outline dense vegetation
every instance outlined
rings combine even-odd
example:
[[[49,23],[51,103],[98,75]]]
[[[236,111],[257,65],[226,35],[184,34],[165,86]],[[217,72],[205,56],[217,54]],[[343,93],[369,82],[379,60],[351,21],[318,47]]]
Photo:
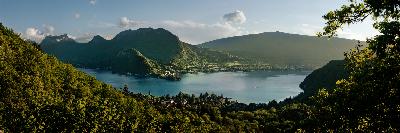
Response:
[[[55,36],[47,36],[40,44],[41,49],[47,53],[56,57],[65,62],[70,63],[77,67],[82,67],[96,69],[110,70],[117,73],[133,75],[141,77],[155,77],[173,80],[178,80],[180,73],[204,71],[209,69],[211,64],[220,64],[244,60],[226,53],[202,49],[180,41],[177,36],[164,29],[141,28],[137,30],[129,30],[123,31],[110,40],[106,40],[100,36],[95,36],[89,43],[79,43],[65,35]]]
[[[127,92],[127,87],[121,90],[113,88],[77,70],[70,65],[64,64],[53,57],[41,52],[36,44],[22,40],[18,35],[0,25],[0,130],[7,132],[147,132],[306,132],[398,132],[400,128],[400,43],[400,22],[398,22],[400,14],[400,4],[396,1],[375,1],[365,0],[361,2],[351,0],[349,5],[344,5],[341,9],[330,12],[324,17],[328,21],[324,31],[321,35],[334,35],[335,31],[344,24],[362,21],[369,15],[376,17],[374,26],[382,33],[367,41],[369,47],[362,49],[356,49],[346,54],[346,68],[349,73],[348,77],[337,82],[337,87],[331,92],[321,90],[306,103],[291,103],[279,104],[273,101],[268,104],[253,104],[245,105],[229,101],[221,96],[209,94],[203,94],[197,97],[184,94],[173,96],[157,97]]]
[[[240,71],[282,69],[313,69],[333,59],[342,59],[344,51],[354,47],[356,41],[336,38],[329,40],[315,37],[289,34],[279,32],[275,33],[267,33],[222,39],[206,43],[199,46],[191,45],[183,42],[176,36],[164,29],[141,28],[136,30],[128,30],[120,32],[116,37],[110,40],[106,40],[100,36],[95,36],[89,43],[79,43],[65,35],[55,36],[47,36],[40,44],[41,48],[48,54],[53,55],[65,62],[70,63],[77,67],[81,67],[110,70],[117,73],[133,75],[144,77],[148,76],[175,80],[179,80],[179,75],[183,73],[209,72],[222,71]]]
[[[261,104],[254,104],[248,105],[232,102],[220,96],[205,94],[197,97],[184,94],[172,97],[156,97],[126,92],[126,88],[122,91],[100,82],[69,65],[61,62],[55,58],[41,52],[36,44],[25,41],[12,31],[0,25],[0,89],[1,93],[0,102],[0,130],[7,132],[124,132],[213,132],[264,131],[268,130],[275,131],[293,131],[295,121],[291,118],[280,119],[281,116],[286,116],[298,110],[307,110],[308,106],[301,104],[296,104],[286,107],[282,110],[253,110],[271,108],[278,105],[273,101],[271,105]],[[303,114],[294,113],[293,115],[301,115],[301,119]],[[170,104],[173,99],[175,104]]]
[[[344,58],[343,53],[354,47],[358,42],[355,40],[336,38],[327,39],[326,37],[320,38],[313,36],[291,34],[280,32],[264,32],[266,33],[254,34],[225,38],[212,41],[199,45],[205,48],[209,48],[213,50],[225,51],[238,56],[251,59],[260,62],[266,62],[274,66],[278,66],[282,67],[289,66],[300,66],[312,69],[318,68],[325,64],[331,60],[338,60]]]
[[[10,30],[0,25],[0,123],[0,127],[7,132],[24,132],[41,131],[46,130],[50,132],[75,130],[80,131],[96,130],[100,131],[105,129],[112,130],[119,126],[123,126],[123,121],[128,121],[121,119],[124,117],[122,112],[131,113],[135,112],[129,104],[136,104],[135,99],[124,99],[122,94],[114,90],[111,86],[100,82],[69,65],[62,63],[55,58],[42,53],[38,48],[36,44],[26,42]],[[116,119],[115,123],[109,123],[111,119]]]
[[[299,86],[304,92],[295,98],[298,99],[306,99],[310,97],[310,96],[314,96],[318,91],[319,89],[323,88],[330,92],[334,91],[333,90],[336,86],[336,81],[347,78],[348,77],[348,73],[345,68],[345,61],[343,60],[332,60],[327,64],[320,68],[315,70],[304,79],[304,80]]]
[[[398,0],[386,1],[365,0],[363,1],[350,0],[350,4],[342,6],[340,9],[327,13],[324,17],[327,21],[323,31],[320,35],[334,36],[337,30],[343,25],[361,22],[372,16],[374,23],[373,25],[381,34],[367,40],[367,48],[357,48],[346,54],[346,68],[349,73],[349,78],[337,82],[337,88],[332,92],[321,91],[316,97],[316,103],[320,108],[321,113],[330,113],[330,116],[324,118],[330,121],[321,122],[321,127],[324,128],[346,131],[376,131],[397,132],[400,127],[400,63],[400,5]]]

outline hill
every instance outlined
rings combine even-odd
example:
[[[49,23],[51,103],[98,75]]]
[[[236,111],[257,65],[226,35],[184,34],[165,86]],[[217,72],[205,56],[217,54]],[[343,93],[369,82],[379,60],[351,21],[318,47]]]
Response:
[[[77,67],[82,67],[96,69],[101,69],[110,70],[117,73],[135,75],[141,77],[156,77],[174,80],[179,80],[179,73],[203,71],[211,63],[223,63],[223,61],[235,61],[240,59],[221,52],[212,51],[198,48],[189,44],[180,41],[178,37],[166,30],[161,28],[156,29],[150,28],[141,28],[136,30],[129,30],[123,31],[118,34],[111,40],[106,40],[100,36],[95,36],[92,40],[87,43],[79,43],[65,35],[55,36],[47,36],[40,44],[41,48],[47,53],[55,56],[66,63],[70,63]],[[206,55],[218,55],[210,58]]]
[[[252,103],[248,105],[231,101],[225,97],[206,93],[197,96],[180,93],[175,96],[169,96],[155,97],[150,95],[134,94],[128,91],[126,86],[122,92],[93,78],[67,64],[63,63],[39,50],[37,44],[22,39],[12,31],[0,25],[0,132],[322,132],[342,131],[379,132],[394,132],[399,131],[398,119],[399,120],[397,87],[400,79],[394,76],[399,74],[398,67],[398,62],[385,66],[388,62],[377,61],[371,68],[371,62],[363,62],[355,61],[346,64],[355,72],[350,72],[351,78],[343,82],[332,93],[323,91],[314,96],[308,105],[301,103],[288,103],[282,104],[272,100],[269,104],[264,103],[256,104]],[[147,64],[152,65],[138,50],[132,49],[126,53],[134,53]],[[372,76],[358,71],[366,71],[373,72]],[[366,67],[361,69],[354,69],[353,65]],[[382,67],[384,71],[376,71],[375,67]],[[352,58],[353,59],[371,60],[371,58],[361,58]],[[348,85],[350,79],[358,81]],[[395,59],[399,58],[396,52]],[[363,85],[358,87],[353,85]],[[393,68],[387,69],[388,66]]]
[[[114,128],[126,121],[127,115],[119,115],[124,113],[128,114],[132,114],[137,106],[135,99],[124,99],[124,95],[110,86],[76,69],[72,66],[58,61],[55,57],[42,53],[34,43],[25,41],[12,31],[6,28],[0,22],[0,124],[0,130],[7,132],[74,132],[101,131],[109,130],[118,131]],[[112,109],[118,106],[118,110]]]
[[[332,92],[335,87],[336,89],[336,82],[339,80],[347,78],[349,75],[345,68],[345,61],[343,60],[333,60],[328,63],[322,67],[313,71],[311,74],[309,74],[299,86],[302,90],[304,90],[303,94],[299,95],[297,98],[303,99],[314,95],[317,94],[318,90],[323,89],[323,88],[328,90],[326,91]]]
[[[332,60],[344,59],[344,52],[349,50],[355,47],[358,41],[338,38],[332,38],[328,40],[327,38],[321,38],[314,36],[291,34],[280,32],[265,32],[265,33],[245,35],[243,36],[238,36],[220,39],[204,43],[199,45],[200,47],[207,48],[214,50],[229,52],[231,54],[259,61],[268,63],[272,65],[285,66],[285,65],[304,66],[313,69],[318,68]]]
[[[206,93],[197,97],[181,93],[176,96],[157,97],[126,92],[122,92],[87,75],[68,64],[63,63],[52,56],[46,54],[39,50],[37,44],[23,40],[11,30],[4,27],[0,24],[0,132],[7,132],[232,132],[295,131],[298,125],[305,125],[296,121],[304,120],[302,112],[309,112],[309,107],[302,104],[289,105],[280,111],[266,109],[255,111],[253,110],[272,107],[265,104],[255,105],[249,105],[232,102],[221,96]],[[129,50],[125,53],[134,53],[143,59],[142,54],[136,50]],[[275,107],[276,102],[272,102]],[[291,116],[286,118],[281,116]]]

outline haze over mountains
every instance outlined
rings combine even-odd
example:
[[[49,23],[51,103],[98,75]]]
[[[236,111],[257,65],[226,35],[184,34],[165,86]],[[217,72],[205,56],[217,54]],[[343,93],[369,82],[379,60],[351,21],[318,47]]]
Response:
[[[212,50],[225,51],[238,56],[263,62],[267,62],[274,65],[303,65],[307,67],[318,68],[332,60],[344,59],[344,53],[355,47],[358,42],[357,40],[353,40],[338,38],[333,38],[329,39],[325,37],[319,38],[321,37],[302,35],[285,33],[276,31],[278,32],[268,32],[257,34],[253,34],[219,39],[204,43],[199,45],[200,47],[212,49]]]

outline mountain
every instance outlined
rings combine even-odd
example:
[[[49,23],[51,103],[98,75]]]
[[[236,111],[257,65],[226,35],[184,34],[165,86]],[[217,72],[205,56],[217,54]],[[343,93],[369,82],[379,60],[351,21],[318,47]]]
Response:
[[[97,36],[94,36],[92,40],[87,43],[91,44],[95,44],[98,43],[96,44],[106,43],[104,42],[108,41],[99,35],[95,35]]]
[[[156,29],[150,28],[141,28],[136,30],[129,30],[123,31],[118,34],[111,40],[106,40],[100,36],[94,36],[92,40],[87,43],[79,43],[65,35],[55,36],[47,36],[40,44],[41,48],[47,53],[56,57],[65,62],[73,64],[74,66],[88,68],[110,70],[117,73],[137,75],[141,77],[146,76],[156,77],[174,80],[179,79],[179,74],[187,72],[207,70],[207,64],[214,63],[222,63],[225,61],[233,62],[239,60],[239,58],[225,53],[203,49],[186,43],[179,40],[179,38],[167,30],[160,28]],[[208,55],[217,55],[212,57]]]
[[[0,132],[230,132],[283,131],[289,132],[296,131],[298,125],[304,121],[303,112],[310,111],[306,105],[295,104],[280,110],[273,109],[269,110],[265,109],[254,111],[235,111],[254,108],[272,108],[263,104],[251,106],[244,104],[236,104],[221,96],[206,93],[198,97],[180,93],[176,96],[157,97],[120,91],[105,84],[67,64],[41,51],[36,44],[22,39],[11,30],[4,27],[0,24],[0,128]],[[127,49],[119,53],[123,56],[135,55],[147,65],[155,65],[151,61],[136,49]],[[69,40],[72,45],[73,41],[64,36],[54,38],[58,39]],[[164,103],[171,100],[175,101],[169,105]],[[288,118],[279,116],[289,116]],[[70,48],[75,47],[73,44]]]
[[[214,50],[229,52],[231,54],[255,60],[256,61],[266,62],[272,65],[276,65],[281,66],[288,65],[303,66],[314,69],[314,68],[318,68],[332,60],[344,59],[343,53],[355,47],[358,42],[357,40],[353,40],[337,38],[328,39],[324,37],[309,36],[303,35],[291,34],[280,32],[265,32],[265,33],[245,35],[243,36],[238,36],[220,39],[204,43],[199,45],[200,47],[207,48]]]
[[[44,53],[37,48],[37,44],[21,39],[19,35],[6,28],[0,22],[0,122],[1,132],[45,132],[43,131],[53,132],[81,132],[93,130],[112,130],[111,127],[115,127],[124,122],[126,117],[119,115],[119,120],[113,119],[101,119],[101,117],[107,117],[111,118],[118,114],[134,112],[133,108],[137,108],[134,99],[126,100],[121,92],[116,90],[109,85],[96,80],[95,78],[84,73],[76,69],[69,64],[65,64],[55,58]],[[61,36],[54,39],[64,39],[65,42],[72,41],[65,36]],[[122,107],[127,104],[130,104],[130,109]],[[118,110],[110,110],[119,106]],[[114,121],[109,123],[106,121]]]
[[[320,89],[324,88],[328,90],[330,93],[336,86],[336,81],[341,80],[339,79],[344,79],[348,77],[348,73],[345,69],[345,61],[343,60],[333,60],[320,68],[315,70],[305,78],[303,82],[298,86],[305,91],[300,96],[300,97],[305,98],[316,94]]]
[[[35,43],[21,39],[19,35],[6,28],[0,24],[0,132],[318,132],[323,131],[330,132],[334,131],[385,132],[394,132],[399,131],[398,94],[394,85],[398,84],[399,79],[379,81],[381,79],[393,79],[393,75],[398,75],[399,71],[387,71],[386,62],[378,62],[384,69],[378,68],[378,72],[372,66],[362,70],[372,72],[373,78],[369,77],[371,73],[351,73],[355,78],[359,78],[358,82],[351,82],[354,78],[344,86],[331,93],[322,93],[318,95],[310,102],[306,104],[302,102],[281,104],[274,101],[258,104],[252,103],[248,105],[231,101],[226,97],[205,93],[198,96],[180,93],[175,96],[165,96],[161,97],[131,93],[126,86],[123,92],[101,82],[69,65],[64,63],[49,55],[42,52]],[[133,54],[147,66],[152,66],[154,62],[135,49],[128,49],[120,54],[129,55]],[[329,65],[342,63],[334,61],[327,65],[337,69],[344,65]],[[398,68],[397,64],[388,65],[393,68]],[[333,72],[326,75],[335,75]],[[366,80],[365,79],[378,79],[378,80]],[[361,56],[361,60],[367,59]],[[374,75],[373,73],[377,73],[382,75]],[[361,62],[368,64],[372,62]]]
[[[56,55],[58,57],[63,57],[68,58],[68,61],[74,62],[73,64],[87,65],[85,60],[84,62],[80,61],[75,61],[74,58],[87,58],[87,60],[103,60],[100,62],[109,62],[109,56],[115,55],[119,52],[123,50],[132,48],[136,49],[151,59],[161,63],[166,64],[170,62],[179,52],[181,43],[177,37],[164,29],[159,29],[143,28],[136,30],[128,30],[121,32],[115,36],[112,40],[106,40],[100,36],[95,36],[92,40],[87,43],[78,43],[66,35],[54,36],[49,36],[44,39],[41,44],[43,50],[50,54]],[[60,58],[63,60],[65,58]]]

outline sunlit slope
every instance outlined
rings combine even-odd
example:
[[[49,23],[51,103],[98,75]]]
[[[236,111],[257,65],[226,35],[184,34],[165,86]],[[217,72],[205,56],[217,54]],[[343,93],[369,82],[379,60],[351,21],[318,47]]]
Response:
[[[232,54],[265,62],[272,64],[285,65],[303,65],[317,68],[327,63],[331,60],[344,59],[344,53],[357,45],[358,41],[354,40],[335,38],[328,39],[324,37],[320,38],[315,36],[311,36],[291,34],[280,32],[264,32],[266,33],[254,34],[225,38],[212,41],[199,45],[202,47],[217,50],[226,51]]]
[[[2,131],[9,132],[41,132],[45,131],[52,132],[72,132],[105,131],[107,130],[116,131],[118,127],[122,127],[127,120],[128,115],[131,115],[135,111],[136,103],[135,99],[126,99],[124,95],[110,86],[99,81],[94,78],[79,71],[70,65],[62,63],[55,58],[41,52],[36,44],[25,41],[12,31],[6,28],[0,24],[0,125]]]
[[[156,77],[173,78],[178,78],[178,73],[182,71],[190,71],[186,69],[189,69],[203,70],[207,63],[223,63],[236,61],[236,58],[225,53],[200,48],[180,41],[178,37],[166,30],[161,28],[156,29],[150,28],[142,28],[135,30],[129,30],[123,31],[118,34],[111,40],[106,40],[100,36],[95,36],[92,40],[87,43],[79,43],[67,36],[69,35],[52,36],[48,36],[40,43],[40,47],[47,53],[55,56],[66,63],[70,63],[77,67],[84,67],[86,68],[111,70],[111,71],[124,74],[128,73],[142,76],[151,75]],[[152,62],[153,66],[145,62]]]

